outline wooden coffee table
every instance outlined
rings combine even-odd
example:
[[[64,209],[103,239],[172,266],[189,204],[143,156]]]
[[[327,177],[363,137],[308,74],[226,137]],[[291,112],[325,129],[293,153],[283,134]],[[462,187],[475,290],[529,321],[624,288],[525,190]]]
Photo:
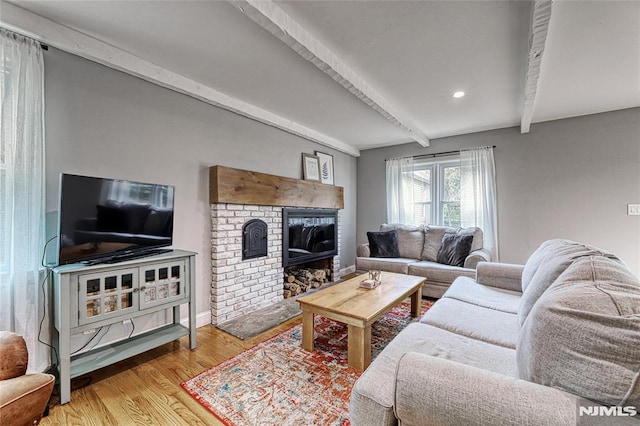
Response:
[[[422,286],[426,278],[422,277],[386,272],[382,272],[381,279],[382,284],[373,289],[360,288],[358,284],[369,276],[364,274],[298,299],[303,315],[302,347],[309,352],[314,350],[314,315],[318,314],[348,325],[348,364],[361,371],[367,368],[371,361],[371,325],[394,307],[410,296],[411,300],[411,314],[415,317],[420,316],[421,306]]]

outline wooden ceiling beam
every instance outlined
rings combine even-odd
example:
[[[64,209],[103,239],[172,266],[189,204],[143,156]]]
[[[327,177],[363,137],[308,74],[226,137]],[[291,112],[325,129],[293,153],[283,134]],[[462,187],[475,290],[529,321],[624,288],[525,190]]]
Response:
[[[424,147],[429,146],[429,139],[412,121],[409,117],[399,111],[331,50],[301,26],[272,0],[231,0],[232,4],[240,11],[266,30],[279,39],[305,59],[313,64],[367,105],[379,113],[389,121],[400,127],[414,140]]]
[[[266,110],[218,91],[201,83],[161,67],[113,46],[8,3],[1,0],[2,4],[2,12],[0,16],[0,25],[10,30],[24,35],[56,48],[126,73],[163,87],[189,96],[211,105],[221,108],[322,145],[356,157],[360,156],[360,151],[353,146]]]
[[[538,87],[539,74],[548,33],[549,23],[551,18],[552,4],[552,0],[535,0],[532,6],[532,14],[531,25],[529,31],[529,42],[528,61],[524,91],[524,99],[521,120],[521,133],[528,133],[530,129]]]

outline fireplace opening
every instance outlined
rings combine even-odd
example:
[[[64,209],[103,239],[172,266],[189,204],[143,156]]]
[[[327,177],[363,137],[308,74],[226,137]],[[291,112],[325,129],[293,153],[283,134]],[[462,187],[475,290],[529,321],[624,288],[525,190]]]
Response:
[[[338,255],[338,212],[334,209],[313,209],[283,208],[283,267],[307,263],[313,261],[332,257]]]

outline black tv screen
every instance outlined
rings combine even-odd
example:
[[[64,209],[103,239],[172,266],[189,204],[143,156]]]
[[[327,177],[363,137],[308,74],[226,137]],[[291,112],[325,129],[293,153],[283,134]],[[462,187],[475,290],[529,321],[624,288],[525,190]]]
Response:
[[[61,174],[59,208],[58,265],[81,262],[96,263],[153,252],[155,249],[172,245],[174,202],[174,187],[170,185],[153,184],[114,179],[65,174]]]

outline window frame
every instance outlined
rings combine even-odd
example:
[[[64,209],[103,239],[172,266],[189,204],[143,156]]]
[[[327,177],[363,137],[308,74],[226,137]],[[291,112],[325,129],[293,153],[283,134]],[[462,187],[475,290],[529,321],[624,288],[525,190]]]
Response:
[[[430,170],[431,176],[430,201],[416,200],[414,193],[413,209],[418,204],[425,204],[430,203],[430,223],[415,223],[419,225],[457,226],[461,224],[444,224],[444,208],[445,204],[460,204],[460,201],[444,201],[445,195],[445,169],[453,167],[460,169],[460,162],[459,158],[449,158],[445,159],[430,159],[414,162],[414,168],[413,172],[425,170]]]
[[[445,205],[460,205],[460,193],[458,193],[458,201],[451,201],[445,200],[445,172],[447,168],[456,168],[460,171],[460,163],[459,159],[456,161],[445,161],[438,163],[438,186],[439,198],[437,203],[438,207],[437,218],[438,225],[445,226],[460,227],[461,223],[455,224],[446,224],[444,220],[445,216],[444,211]]]

